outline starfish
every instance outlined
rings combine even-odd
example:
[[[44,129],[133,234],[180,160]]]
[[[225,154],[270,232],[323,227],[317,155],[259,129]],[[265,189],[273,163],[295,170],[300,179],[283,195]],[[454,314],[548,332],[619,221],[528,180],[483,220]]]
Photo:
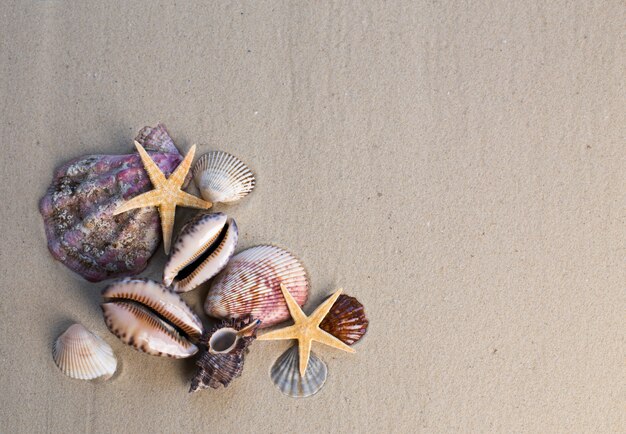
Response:
[[[284,284],[280,284],[281,289],[294,323],[293,325],[278,330],[267,332],[257,338],[260,340],[278,340],[297,339],[299,347],[299,366],[300,374],[304,377],[308,364],[312,342],[316,341],[335,348],[343,350],[354,354],[355,350],[329,333],[319,328],[319,325],[327,314],[341,293],[342,289],[337,290],[334,294],[321,304],[316,309],[311,315],[307,317],[287,289]]]
[[[113,216],[138,208],[156,206],[159,210],[163,236],[165,253],[169,254],[176,207],[179,206],[203,209],[211,208],[212,204],[186,192],[181,189],[194,157],[196,145],[193,145],[189,152],[168,179],[141,145],[135,140],[135,145],[140,155],[146,172],[147,172],[154,189],[133,198],[123,203],[114,211]]]

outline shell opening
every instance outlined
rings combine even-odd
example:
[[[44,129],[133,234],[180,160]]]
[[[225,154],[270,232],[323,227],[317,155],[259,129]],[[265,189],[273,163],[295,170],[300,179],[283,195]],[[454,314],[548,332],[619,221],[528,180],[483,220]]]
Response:
[[[215,332],[211,337],[208,343],[209,349],[210,352],[215,354],[220,353],[227,353],[231,351],[236,345],[239,338],[239,334],[238,331],[232,328],[224,328]]]
[[[178,283],[183,281],[187,278],[191,276],[196,269],[213,254],[222,243],[226,237],[230,226],[230,222],[227,222],[224,226],[219,234],[207,248],[193,261],[188,264],[182,269],[178,273],[174,280],[174,283]]]
[[[101,304],[113,303],[126,304],[124,305],[132,306],[151,318],[160,325],[173,337],[180,340],[186,340],[191,338],[188,333],[187,333],[179,327],[171,322],[168,318],[164,317],[161,313],[135,300],[124,298],[105,298],[105,301]]]

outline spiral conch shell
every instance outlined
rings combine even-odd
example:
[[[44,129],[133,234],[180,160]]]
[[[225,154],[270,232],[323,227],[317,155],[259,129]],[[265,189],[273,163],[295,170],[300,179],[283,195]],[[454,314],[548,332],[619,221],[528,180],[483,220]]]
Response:
[[[248,194],[254,189],[256,181],[254,176],[248,167],[237,158],[232,155],[222,151],[213,151],[203,155],[194,165],[193,172],[194,180],[203,198],[204,199],[213,203],[227,203],[234,202],[239,200]]]
[[[104,290],[102,294],[105,300],[101,305],[103,311],[105,322],[110,331],[125,343],[140,351],[153,355],[163,356],[175,358],[184,358],[194,355],[198,350],[197,346],[190,342],[189,338],[198,339],[204,331],[200,320],[179,296],[156,282],[145,279],[136,279],[126,278],[111,285]]]
[[[238,239],[238,228],[235,221],[222,213],[200,213],[183,226],[174,243],[170,257],[164,268],[164,285],[168,286],[172,285],[175,292],[186,292],[209,280],[224,268],[234,253]]]
[[[108,379],[115,373],[117,366],[117,360],[110,346],[101,338],[90,331],[80,324],[76,323],[69,327],[63,334],[58,337],[53,346],[53,359],[61,371],[69,377],[83,380]]]
[[[256,331],[261,321],[246,318],[241,320],[230,320],[224,321],[217,325],[202,339],[207,348],[196,363],[198,367],[196,374],[192,380],[190,392],[194,392],[200,389],[226,387],[236,378],[240,376],[243,370],[244,357],[248,347],[256,337]]]
[[[305,303],[308,295],[309,284],[305,269],[298,259],[286,250],[272,246],[257,246],[243,251],[234,256],[224,270],[215,278],[209,291],[203,308],[209,316],[226,319],[231,318],[242,318],[249,315],[261,321],[261,328],[268,327],[286,320],[290,317],[289,311],[280,288],[281,283],[285,285],[296,301],[301,306]]]

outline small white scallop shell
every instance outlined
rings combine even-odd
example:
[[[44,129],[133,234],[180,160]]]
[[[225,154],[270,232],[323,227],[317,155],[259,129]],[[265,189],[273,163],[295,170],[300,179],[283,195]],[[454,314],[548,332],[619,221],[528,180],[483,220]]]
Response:
[[[318,392],[325,383],[327,376],[327,365],[312,352],[310,353],[310,357],[307,369],[303,378],[299,370],[299,365],[298,344],[291,347],[278,358],[271,369],[270,375],[273,382],[282,393],[291,397],[300,398],[311,396]]]
[[[253,247],[236,254],[224,269],[213,281],[204,304],[205,312],[210,316],[223,319],[236,318],[242,318],[249,315],[261,321],[261,328],[269,327],[290,318],[290,314],[280,287],[281,283],[285,285],[298,304],[302,306],[306,301],[308,296],[309,284],[306,272],[300,261],[287,251],[278,247],[265,245]]]
[[[108,379],[115,373],[117,366],[117,360],[110,346],[101,338],[97,336],[80,324],[73,324],[61,335],[57,339],[53,345],[53,358],[56,364],[63,373],[72,378],[86,380],[101,379]]]
[[[194,180],[201,194],[204,199],[213,203],[227,203],[236,201],[244,197],[252,191],[256,182],[254,175],[246,165],[237,158],[232,155],[222,151],[212,151],[202,156],[196,163],[193,168],[193,172]]]

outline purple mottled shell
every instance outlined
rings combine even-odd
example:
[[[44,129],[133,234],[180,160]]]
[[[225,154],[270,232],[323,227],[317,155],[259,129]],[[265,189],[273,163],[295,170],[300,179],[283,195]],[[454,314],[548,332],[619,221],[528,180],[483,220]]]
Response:
[[[161,229],[157,208],[145,208],[133,210],[113,217],[113,212],[122,202],[152,188],[138,153],[124,155],[90,155],[71,160],[55,171],[53,180],[45,196],[41,199],[39,207],[42,215],[50,252],[55,258],[86,279],[94,282],[116,277],[134,275],[144,270],[149,259],[155,251],[161,239]],[[155,127],[144,127],[136,139],[147,151],[167,177],[183,159],[163,125],[159,124]]]

